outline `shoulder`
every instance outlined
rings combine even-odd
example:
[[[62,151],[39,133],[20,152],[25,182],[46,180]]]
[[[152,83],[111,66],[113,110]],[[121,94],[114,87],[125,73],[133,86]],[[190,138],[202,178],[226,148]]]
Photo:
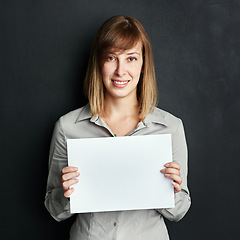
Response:
[[[154,111],[156,112],[156,114],[162,115],[166,121],[171,122],[178,122],[182,120],[178,117],[169,112],[164,110],[157,107],[156,107]]]
[[[169,128],[173,129],[173,130],[178,128],[178,126],[182,124],[182,120],[178,117],[169,112],[166,111],[157,107],[155,107],[153,111],[149,115],[149,120],[154,123],[158,123],[164,125]]]
[[[78,122],[82,120],[91,118],[91,112],[89,104],[86,105],[82,107],[69,112],[66,114],[60,117],[59,121],[61,125],[66,127],[70,125],[74,125]]]

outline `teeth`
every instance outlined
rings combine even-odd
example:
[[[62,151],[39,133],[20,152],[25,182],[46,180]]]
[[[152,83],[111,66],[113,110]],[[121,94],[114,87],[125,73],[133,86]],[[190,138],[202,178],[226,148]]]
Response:
[[[123,85],[127,83],[129,81],[117,81],[113,80],[114,82],[115,83],[121,85]]]

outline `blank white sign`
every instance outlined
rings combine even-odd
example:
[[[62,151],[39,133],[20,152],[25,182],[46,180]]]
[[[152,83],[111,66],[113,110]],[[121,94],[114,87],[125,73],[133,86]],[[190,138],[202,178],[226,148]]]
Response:
[[[78,139],[67,139],[68,157],[68,165],[78,167],[80,174],[78,183],[73,186],[75,190],[70,198],[70,203],[71,213],[95,212],[125,210],[148,209],[170,208],[174,207],[174,189],[171,183],[173,181],[167,178],[159,171],[164,168],[164,164],[172,161],[171,134],[165,134],[161,135],[133,136]]]

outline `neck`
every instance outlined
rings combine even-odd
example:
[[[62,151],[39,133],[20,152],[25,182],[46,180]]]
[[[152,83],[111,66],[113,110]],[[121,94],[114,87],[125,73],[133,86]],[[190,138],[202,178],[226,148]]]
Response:
[[[115,116],[122,116],[120,117],[127,116],[131,116],[135,115],[135,117],[138,113],[138,103],[137,98],[132,99],[118,98],[117,99],[109,98],[106,96],[104,103],[104,111],[105,115],[114,117]]]
[[[127,98],[114,98],[105,96],[104,106],[104,110],[100,116],[108,126],[114,134],[114,136],[124,136],[131,131],[136,128],[139,121],[139,117],[138,114],[139,110],[137,98],[131,98],[133,99]]]

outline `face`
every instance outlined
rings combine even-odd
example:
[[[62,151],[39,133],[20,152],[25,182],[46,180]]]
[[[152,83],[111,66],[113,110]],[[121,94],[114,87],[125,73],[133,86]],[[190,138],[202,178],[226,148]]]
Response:
[[[137,98],[137,86],[141,74],[143,62],[142,51],[142,43],[140,42],[132,48],[123,52],[112,52],[107,55],[107,59],[104,61],[102,71],[103,82],[105,87],[105,97],[118,98],[130,97]]]

